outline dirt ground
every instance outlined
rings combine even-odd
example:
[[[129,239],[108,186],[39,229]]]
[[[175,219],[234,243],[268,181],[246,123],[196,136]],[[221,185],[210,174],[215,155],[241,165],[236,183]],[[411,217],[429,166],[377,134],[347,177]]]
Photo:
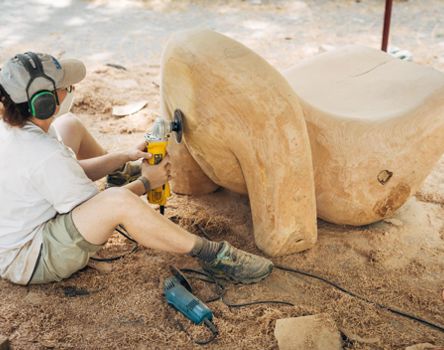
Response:
[[[75,11],[75,16],[66,12],[60,20],[62,27],[52,29],[50,36],[43,36],[52,17],[38,23],[25,11],[28,26],[14,16],[25,1],[5,2],[0,0],[0,6],[5,9],[0,15],[0,58],[2,62],[17,51],[30,48],[56,52],[59,56],[82,58],[88,64],[88,77],[78,86],[74,111],[108,150],[125,149],[140,142],[159,110],[159,82],[161,49],[171,32],[178,29],[199,26],[212,28],[239,40],[262,55],[279,70],[289,67],[292,63],[330,48],[352,43],[379,47],[384,1],[349,0],[283,1],[122,1],[117,5],[105,0],[84,2],[59,1]],[[202,328],[193,325],[168,307],[162,294],[163,279],[170,275],[168,266],[198,267],[193,259],[141,248],[135,253],[111,264],[96,263],[61,283],[21,288],[0,280],[0,334],[8,336],[14,349],[198,349],[177,325],[179,319],[194,339],[207,336]],[[444,326],[444,157],[437,165],[420,190],[391,219],[363,227],[338,226],[318,220],[319,240],[313,249],[273,261],[323,276],[372,301],[390,306]],[[393,314],[372,304],[361,301],[313,279],[275,270],[269,278],[255,285],[228,285],[227,299],[233,303],[267,299],[287,300],[296,305],[259,305],[242,308],[231,308],[218,301],[210,304],[221,336],[207,349],[278,349],[273,333],[276,319],[320,313],[330,314],[343,335],[345,349],[401,349],[417,343],[428,343],[444,346],[444,333]],[[216,240],[224,239],[251,252],[260,253],[254,246],[248,197],[220,190],[212,194],[192,197],[173,195],[166,208],[166,215],[193,232],[199,233],[196,225],[200,224]],[[442,0],[395,1],[391,43],[412,52],[414,61],[444,71],[444,5]],[[112,107],[139,100],[148,100],[147,106],[135,114],[120,118],[111,115]],[[128,241],[116,235],[100,254],[106,256],[123,253],[132,247]],[[45,0],[27,2],[35,13],[62,9]],[[212,287],[200,281],[191,280],[203,300],[213,295]],[[64,290],[73,286],[87,290],[89,296],[65,297]],[[125,70],[109,67],[107,63],[124,65]],[[82,8],[88,21],[82,22]],[[128,29],[122,27],[123,19],[128,23]],[[91,18],[97,19],[97,29]]]

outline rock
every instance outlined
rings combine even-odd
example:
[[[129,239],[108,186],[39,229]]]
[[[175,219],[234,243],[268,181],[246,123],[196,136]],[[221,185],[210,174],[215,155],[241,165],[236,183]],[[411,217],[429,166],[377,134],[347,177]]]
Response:
[[[437,346],[427,343],[419,343],[421,344],[416,344],[405,348],[405,350],[433,350],[431,349],[438,350],[443,350],[444,348],[444,346]]]
[[[10,345],[9,340],[7,337],[0,334],[0,350],[8,350],[10,349]]]
[[[307,316],[282,319],[277,320],[274,334],[278,342],[279,350],[333,350],[342,349],[341,337],[335,323],[327,313]]]

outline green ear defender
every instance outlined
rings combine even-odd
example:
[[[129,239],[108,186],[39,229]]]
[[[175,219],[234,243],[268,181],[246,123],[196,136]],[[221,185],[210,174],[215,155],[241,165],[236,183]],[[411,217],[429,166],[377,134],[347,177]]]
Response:
[[[54,80],[52,78],[45,74],[42,63],[39,58],[38,55],[32,52],[27,52],[24,54],[20,54],[16,55],[30,75],[30,79],[26,88],[26,92],[28,101],[29,111],[31,115],[39,119],[44,120],[53,116],[59,103]],[[53,91],[43,90],[38,91],[30,97],[29,94],[29,89],[32,82],[39,77],[43,78],[51,82],[53,86]]]
[[[38,92],[32,96],[30,102],[29,100],[30,110],[31,114],[37,118],[44,120],[49,118],[55,113],[57,104],[56,99],[53,92],[44,90],[39,92]]]

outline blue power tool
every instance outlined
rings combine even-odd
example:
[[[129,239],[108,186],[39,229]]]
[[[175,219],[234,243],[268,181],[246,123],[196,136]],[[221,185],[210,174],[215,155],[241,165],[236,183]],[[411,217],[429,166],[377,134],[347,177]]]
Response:
[[[218,331],[212,320],[213,316],[212,312],[202,301],[192,294],[192,287],[180,270],[172,266],[169,266],[173,275],[164,281],[164,292],[167,302],[189,319],[196,324],[200,324],[204,323],[210,330],[213,334],[213,337],[207,341],[195,341],[199,344],[206,344],[217,336]]]

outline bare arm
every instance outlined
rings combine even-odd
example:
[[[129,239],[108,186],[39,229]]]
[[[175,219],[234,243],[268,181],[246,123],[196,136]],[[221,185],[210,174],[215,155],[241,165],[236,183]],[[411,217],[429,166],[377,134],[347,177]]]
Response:
[[[79,163],[85,172],[88,177],[93,181],[95,181],[101,178],[122,167],[126,162],[130,161],[134,161],[140,159],[147,159],[151,158],[151,154],[146,152],[146,144],[147,143],[143,142],[133,149],[128,151],[122,152],[107,153],[107,154],[101,156],[88,159],[79,160]]]
[[[139,196],[141,196],[145,194],[145,189],[144,185],[141,181],[137,180],[123,186],[131,191],[135,194]]]
[[[88,177],[93,181],[95,181],[122,167],[126,162],[130,160],[127,152],[119,152],[115,153],[111,153],[101,156],[93,158],[78,161]]]
[[[170,172],[171,165],[169,156],[167,155],[159,164],[155,165],[149,165],[147,161],[143,161],[141,167],[141,174],[149,181],[151,189],[155,189],[161,186],[171,179]],[[137,195],[142,196],[145,192],[145,187],[142,181],[137,180],[123,186],[128,189]]]

